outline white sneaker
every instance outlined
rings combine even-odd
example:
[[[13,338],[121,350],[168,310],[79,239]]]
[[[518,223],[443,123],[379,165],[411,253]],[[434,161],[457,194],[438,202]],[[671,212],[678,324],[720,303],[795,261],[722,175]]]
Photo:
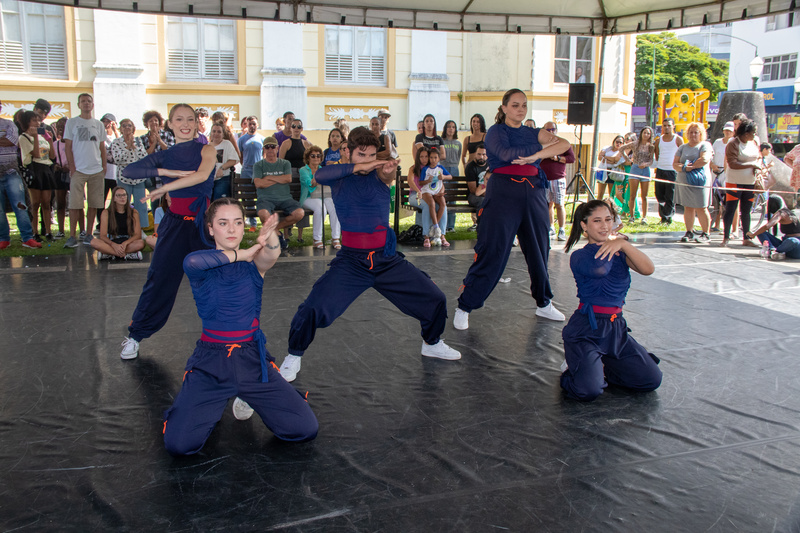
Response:
[[[535,315],[555,321],[565,321],[565,315],[559,311],[553,306],[551,301],[546,307],[537,308]]]
[[[549,230],[549,234],[551,237],[556,235],[556,232],[554,227],[552,226],[550,226]]]
[[[279,371],[284,379],[288,382],[291,382],[295,380],[299,371],[300,371],[302,358],[299,356],[287,355],[280,367]]]
[[[513,242],[512,241],[512,246],[515,247],[519,246],[519,243],[518,238],[519,237],[515,236]]]
[[[139,251],[135,252],[126,254],[125,259],[128,260],[142,260],[143,258],[142,253]]]
[[[454,315],[453,324],[454,328],[458,330],[467,330],[469,326],[468,322],[469,320],[469,313],[458,308],[457,308]]]
[[[123,347],[120,356],[123,360],[128,360],[136,358],[138,356],[139,346],[139,342],[127,336],[123,341],[122,346]]]
[[[105,254],[98,251],[97,253],[97,257],[98,261],[109,260],[111,260],[113,256],[109,255],[110,254]]]
[[[557,235],[557,240],[560,241],[566,241],[567,237],[566,238],[566,233],[564,228],[560,228]]]
[[[238,397],[236,397],[233,403],[232,410],[234,417],[238,420],[247,420],[252,416],[254,412],[253,408],[250,407],[248,403],[242,400]]]
[[[451,348],[441,340],[436,345],[429,345],[423,341],[421,351],[422,356],[449,360],[457,360],[461,358],[461,353],[456,350]]]
[[[566,361],[567,360],[564,360],[561,365],[560,368],[560,370],[562,374],[566,371],[568,370],[568,365]]]
[[[781,252],[779,252],[775,251],[771,253],[770,258],[773,261],[781,261],[786,259],[786,254]]]

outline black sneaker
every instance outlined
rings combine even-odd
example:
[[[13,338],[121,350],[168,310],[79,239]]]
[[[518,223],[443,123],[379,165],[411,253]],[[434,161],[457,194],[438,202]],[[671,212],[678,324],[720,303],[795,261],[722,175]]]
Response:
[[[278,237],[281,250],[284,250],[288,248],[288,244],[285,238],[280,234],[278,234]]]
[[[53,241],[54,239],[54,237],[52,233],[49,233],[45,235],[45,239],[48,241]]]
[[[688,231],[681,237],[680,242],[683,243],[689,242],[692,240],[694,240],[694,236],[692,232]]]
[[[710,241],[710,237],[708,233],[702,232],[702,233],[694,238],[695,243],[706,243]]]
[[[35,234],[32,239],[39,243],[43,242],[43,241],[42,237],[38,234]]]

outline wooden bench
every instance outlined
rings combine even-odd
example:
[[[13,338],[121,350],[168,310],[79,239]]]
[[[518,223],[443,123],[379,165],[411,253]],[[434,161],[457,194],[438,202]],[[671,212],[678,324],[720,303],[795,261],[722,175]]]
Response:
[[[256,207],[257,201],[257,197],[256,188],[252,181],[241,177],[240,175],[236,175],[233,180],[233,198],[241,202],[245,208],[246,217],[257,217],[257,211]],[[299,199],[301,192],[301,184],[297,181],[293,181],[289,184],[291,195],[294,199]],[[304,209],[307,216],[314,212],[308,209]],[[282,210],[275,210],[280,215],[285,215]]]

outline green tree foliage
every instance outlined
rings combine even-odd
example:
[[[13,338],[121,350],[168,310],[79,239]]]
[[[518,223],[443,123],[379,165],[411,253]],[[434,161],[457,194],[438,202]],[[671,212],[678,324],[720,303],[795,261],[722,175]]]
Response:
[[[658,34],[637,35],[635,90],[648,92],[653,78],[653,55],[655,47],[655,89],[681,89],[685,88],[696,89],[705,88],[711,92],[710,101],[715,101],[719,92],[727,90],[728,62],[716,59],[698,48],[678,39],[674,33],[663,32]]]

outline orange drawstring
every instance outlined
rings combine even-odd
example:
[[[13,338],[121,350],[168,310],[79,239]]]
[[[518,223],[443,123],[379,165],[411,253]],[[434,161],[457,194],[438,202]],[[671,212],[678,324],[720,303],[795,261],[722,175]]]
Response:
[[[372,251],[370,251],[368,255],[368,258],[370,262],[370,268],[368,269],[372,270],[374,265],[372,257],[375,252],[374,250]]]
[[[531,187],[531,188],[535,188],[535,186],[527,179],[529,178],[524,178],[520,180],[519,180],[512,178],[511,177],[511,181],[513,181],[519,183],[527,182]]]
[[[227,344],[226,347],[228,347],[228,358],[231,357],[232,353],[232,351],[236,348],[241,348],[241,345],[237,344]]]
[[[612,324],[617,317],[617,314],[613,314],[610,318],[610,322],[612,322]]]

